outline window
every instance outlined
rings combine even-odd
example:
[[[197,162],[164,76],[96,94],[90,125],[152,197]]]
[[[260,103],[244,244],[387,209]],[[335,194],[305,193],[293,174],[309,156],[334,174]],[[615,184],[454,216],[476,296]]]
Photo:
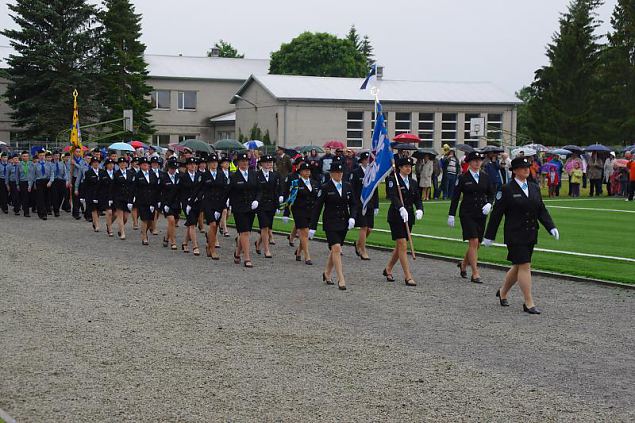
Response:
[[[425,148],[432,148],[434,139],[434,113],[419,113],[418,130],[418,135],[421,140],[418,147]]]
[[[234,131],[218,131],[217,134],[217,138],[218,140],[227,139],[234,139]]]
[[[375,113],[374,110],[371,114],[371,129],[370,133],[371,139],[373,133],[376,121],[375,117]],[[386,125],[386,129],[388,125],[387,113],[385,112],[383,112],[385,127]]]
[[[442,129],[441,138],[443,144],[447,144],[452,148],[456,142],[457,132],[457,113],[442,113]]]
[[[363,145],[363,112],[353,112],[349,111],[347,114],[347,147],[352,148],[361,148]]]
[[[487,116],[487,138],[491,140],[502,140],[502,114],[497,114],[489,113]]]
[[[189,139],[196,139],[196,135],[179,135],[179,143]]]
[[[409,133],[411,129],[411,113],[400,113],[395,113],[395,136],[403,133]]]
[[[169,144],[170,142],[170,135],[164,134],[155,134],[154,136],[153,134],[153,139],[152,144],[155,145],[164,146]]]
[[[178,91],[178,110],[196,110],[197,96],[197,91]]]
[[[471,135],[471,118],[480,118],[480,114],[474,113],[466,113],[464,123],[464,140],[465,144],[469,145],[475,148],[478,148],[479,139],[478,137],[472,138]]]
[[[170,109],[170,90],[157,90],[151,92],[151,102],[155,109],[159,109],[168,110]]]

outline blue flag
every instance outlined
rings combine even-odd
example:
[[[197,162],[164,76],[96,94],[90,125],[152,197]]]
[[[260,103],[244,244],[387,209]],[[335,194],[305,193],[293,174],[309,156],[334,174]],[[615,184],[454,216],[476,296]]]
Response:
[[[376,106],[376,120],[372,138],[372,149],[371,156],[373,159],[369,166],[363,180],[363,185],[361,194],[362,212],[366,214],[366,208],[378,186],[392,170],[393,154],[391,150],[390,142],[385,125],[384,116],[382,112],[381,104],[377,101]]]
[[[363,90],[366,89],[368,84],[372,77],[376,77],[377,70],[376,65],[377,64],[373,64],[371,67],[367,76],[360,88],[361,89]]]

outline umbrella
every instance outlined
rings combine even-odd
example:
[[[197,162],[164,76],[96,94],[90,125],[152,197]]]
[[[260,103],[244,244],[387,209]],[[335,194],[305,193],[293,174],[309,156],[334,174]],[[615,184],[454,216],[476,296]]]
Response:
[[[556,164],[551,162],[546,162],[540,169],[541,173],[546,173],[550,171],[552,167],[557,169],[560,167]]]
[[[291,157],[296,157],[294,156],[298,155],[298,151],[295,149],[291,148],[287,148],[283,147],[285,154],[286,154]]]
[[[597,143],[586,147],[585,150],[587,152],[609,152],[612,150],[611,149],[601,144]]]
[[[186,147],[196,152],[204,152],[209,154],[215,151],[211,145],[204,141],[195,139],[189,139],[179,143],[182,147]]]
[[[72,146],[68,145],[69,146],[64,147],[63,151],[65,152],[69,152],[71,150]],[[88,149],[86,146],[82,146],[81,149],[83,151],[87,151]]]
[[[2,141],[0,141],[0,146],[4,146],[8,144],[7,143]]]
[[[517,157],[521,152],[525,156],[533,156],[537,154],[537,151],[533,149],[525,147],[521,147],[516,149],[512,150],[512,155],[513,157]]]
[[[475,151],[474,147],[471,146],[466,144],[456,144],[455,147],[458,150],[467,153],[474,151]]]
[[[425,155],[429,155],[433,157],[437,156],[438,154],[434,149],[430,148],[421,148],[413,153],[412,152],[412,157],[414,157],[418,159],[423,159]]]
[[[544,145],[536,143],[531,143],[533,144],[529,144],[522,146],[525,147],[530,148],[535,150],[538,152],[540,152],[548,150]]]
[[[346,148],[345,144],[341,141],[336,140],[333,140],[326,142],[323,147],[325,148],[338,149],[342,149]]]
[[[393,140],[397,142],[404,143],[416,143],[421,142],[421,140],[417,135],[409,133],[404,133],[397,135]]]
[[[504,151],[504,149],[500,147],[491,145],[488,145],[478,150],[482,153],[503,153]]]
[[[147,149],[147,145],[139,141],[133,141],[129,142],[129,144],[136,149],[141,148]]]
[[[628,146],[623,149],[624,152],[631,151],[635,151],[635,143],[634,145]]]
[[[172,143],[174,144],[170,144],[167,146],[173,150],[173,151],[181,153],[185,148],[186,147],[180,144]]]
[[[584,149],[578,146],[574,145],[567,145],[563,147],[561,147],[572,152],[573,153],[575,153],[580,154],[584,152]]]
[[[414,151],[418,150],[418,148],[412,144],[395,142],[391,142],[391,148],[397,150],[407,150]]]
[[[318,154],[319,153],[324,153],[324,151],[321,147],[313,145],[305,145],[307,146],[302,146],[297,149],[298,152],[302,153],[309,152],[312,150],[316,150]]]
[[[558,148],[560,149],[556,149],[550,150],[546,153],[553,155],[558,155],[567,156],[572,154],[573,153],[569,150],[562,148]]]
[[[244,143],[243,142],[243,146],[247,149],[251,150],[255,150],[260,148],[264,146],[264,144],[262,141],[258,140],[251,140]]]
[[[613,163],[614,168],[624,168],[626,167],[629,160],[625,159],[616,159]]]
[[[213,147],[217,150],[243,150],[246,148],[239,141],[232,139],[225,139],[217,141],[213,145]]]
[[[123,142],[117,142],[112,144],[108,147],[108,151],[109,150],[128,151],[133,152],[135,151],[134,147],[127,143]]]

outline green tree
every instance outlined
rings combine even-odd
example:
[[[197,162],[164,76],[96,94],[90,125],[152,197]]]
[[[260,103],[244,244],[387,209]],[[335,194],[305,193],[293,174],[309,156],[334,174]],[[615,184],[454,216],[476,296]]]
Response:
[[[341,39],[331,34],[304,32],[289,43],[282,44],[279,50],[272,53],[269,72],[273,74],[302,75],[341,77],[364,77],[367,72],[367,65],[365,57],[356,49],[348,39]]]
[[[363,54],[366,59],[368,69],[375,62],[373,53],[374,49],[371,44],[369,37],[366,34],[363,38],[359,51]]]
[[[149,113],[152,107],[147,99],[153,89],[147,84],[148,78],[147,64],[144,59],[145,45],[140,42],[141,30],[141,15],[135,13],[135,9],[129,0],[105,0],[104,5],[106,9],[100,15],[103,26],[103,35],[101,49],[102,68],[100,81],[101,97],[106,110],[102,118],[103,122],[123,117],[123,109],[132,109],[133,113],[135,138],[144,140],[154,133]]]
[[[358,51],[361,49],[361,39],[359,34],[355,26],[356,25],[352,25],[346,37],[353,45]]]
[[[12,108],[10,115],[18,127],[25,128],[25,137],[46,137],[53,140],[59,132],[71,126],[73,102],[72,93],[75,88],[79,92],[80,118],[83,123],[93,121],[101,114],[95,86],[98,69],[97,53],[98,47],[98,31],[96,9],[84,0],[52,0],[48,1],[26,0],[17,0],[8,4],[11,17],[17,25],[18,29],[7,29],[0,32],[8,38],[16,54],[9,55],[9,81],[6,93],[7,102]]]
[[[530,115],[528,109],[528,105],[532,98],[533,93],[531,87],[525,86],[515,93],[515,94],[518,99],[522,101],[522,104],[518,105],[517,110],[517,134],[518,140],[517,144],[522,144],[531,139],[530,122]]]
[[[579,144],[588,144],[601,134],[598,107],[597,81],[600,46],[595,31],[599,24],[595,10],[601,4],[601,0],[575,0],[570,3],[567,12],[560,17],[560,27],[547,49],[549,64],[536,71],[535,79],[531,85],[532,96],[528,104],[529,122],[529,133],[536,142],[552,145]]]
[[[265,133],[262,139],[262,140],[265,145],[272,145],[269,129],[266,129]]]
[[[249,140],[262,140],[262,132],[258,125],[258,123],[254,123],[250,131],[250,136]]]
[[[602,66],[600,72],[600,80],[603,85],[600,91],[603,94],[601,108],[603,114],[604,130],[607,143],[614,144],[631,143],[635,142],[635,0],[618,0],[611,19],[613,31],[608,34],[608,45],[602,53]]]
[[[231,43],[226,42],[221,39],[214,44],[214,48],[219,50],[219,57],[232,58],[244,58],[244,54],[239,54],[236,48],[233,47]],[[210,57],[212,56],[212,51],[211,49],[207,52],[207,56]]]

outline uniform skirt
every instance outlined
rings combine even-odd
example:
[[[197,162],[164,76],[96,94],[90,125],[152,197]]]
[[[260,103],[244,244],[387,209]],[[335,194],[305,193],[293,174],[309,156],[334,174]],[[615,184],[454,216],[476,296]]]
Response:
[[[204,218],[207,224],[209,225],[213,223],[219,224],[222,216],[223,209],[207,208],[205,208],[203,212],[204,214]],[[218,212],[218,218],[217,218],[213,215]]]
[[[334,245],[337,244],[343,245],[347,232],[347,230],[341,230],[339,231],[325,231],[328,245],[329,249]]]
[[[198,206],[196,207],[192,207],[189,214],[187,214],[186,219],[185,226],[195,226],[198,224],[198,220],[200,212],[200,210]]]
[[[355,217],[355,227],[363,227],[374,228],[374,209],[369,207],[366,211],[366,213],[362,215],[361,209]]]
[[[114,202],[114,206],[115,210],[120,210],[129,213],[130,211],[126,202],[125,201],[117,200],[115,201]]]
[[[391,230],[392,240],[404,239],[408,238],[405,226],[404,221],[400,219],[396,221],[388,221]],[[409,218],[408,225],[409,229],[412,230],[413,225],[411,220]]]
[[[309,228],[310,224],[311,216],[311,212],[303,209],[292,208],[292,213],[296,229],[304,229]]]
[[[471,215],[460,215],[461,228],[462,227],[463,240],[466,240],[478,238],[480,243],[483,239],[486,223],[486,216],[481,214],[478,218]]]
[[[253,210],[248,212],[233,212],[236,229],[238,233],[251,232],[256,213]]]
[[[170,207],[168,212],[166,213],[163,205],[162,207],[162,211],[165,218],[172,216],[176,219],[178,220],[180,217],[181,209],[178,207],[174,208]]]
[[[272,228],[275,214],[275,210],[258,210],[257,213],[258,220],[260,229],[267,228]]]
[[[508,252],[507,259],[510,262],[515,265],[529,263],[531,262],[531,260],[535,244],[515,244],[511,245],[507,245]]]
[[[138,213],[139,219],[143,221],[144,222],[148,222],[152,221],[154,217],[154,213],[150,210],[150,205],[145,205],[137,204]]]

